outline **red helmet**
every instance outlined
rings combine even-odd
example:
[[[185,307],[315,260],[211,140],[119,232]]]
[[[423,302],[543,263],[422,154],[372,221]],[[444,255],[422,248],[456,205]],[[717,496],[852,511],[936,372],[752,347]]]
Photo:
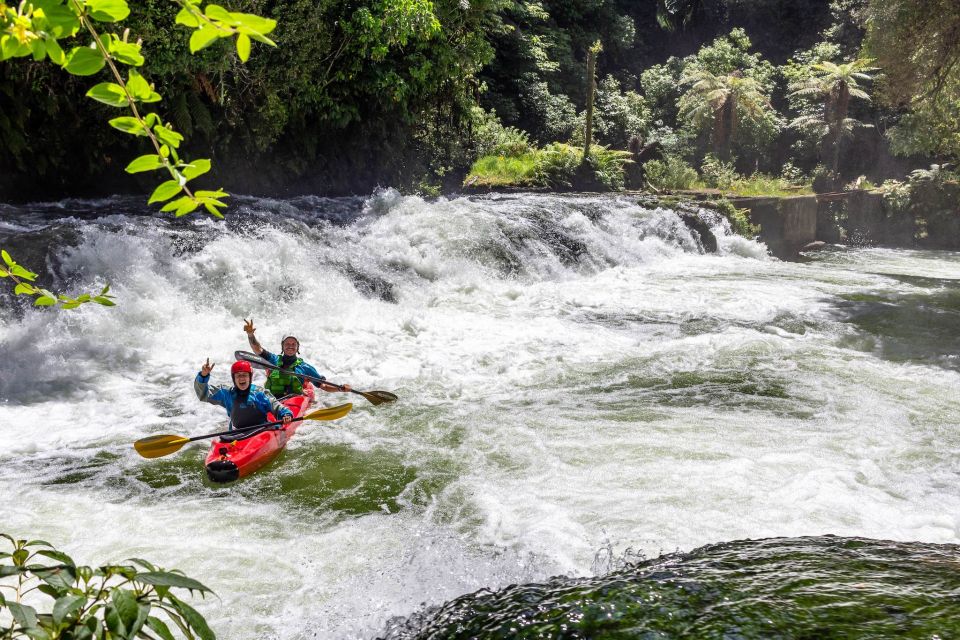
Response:
[[[249,362],[244,360],[241,360],[234,363],[231,368],[231,378],[233,379],[237,373],[242,372],[246,372],[252,376],[252,368]]]

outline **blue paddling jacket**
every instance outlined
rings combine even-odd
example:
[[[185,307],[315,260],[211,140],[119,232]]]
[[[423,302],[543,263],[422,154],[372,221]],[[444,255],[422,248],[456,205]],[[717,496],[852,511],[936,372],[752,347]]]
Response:
[[[199,400],[224,407],[231,420],[230,429],[240,428],[253,425],[267,421],[267,413],[272,412],[279,420],[288,415],[293,416],[292,411],[283,405],[270,393],[251,384],[245,401],[240,399],[238,390],[234,387],[228,387],[217,385],[209,385],[209,376],[203,376],[198,373],[194,382],[194,389]]]

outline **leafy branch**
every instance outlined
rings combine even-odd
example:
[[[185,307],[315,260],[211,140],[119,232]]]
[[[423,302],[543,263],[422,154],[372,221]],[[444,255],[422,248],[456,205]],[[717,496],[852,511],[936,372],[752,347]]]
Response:
[[[203,595],[213,592],[201,583],[176,571],[166,571],[143,559],[129,559],[130,564],[115,564],[93,567],[77,565],[71,557],[44,541],[19,539],[0,533],[13,550],[0,552],[0,612],[6,611],[11,626],[0,625],[0,640],[53,640],[57,638],[84,640],[102,638],[137,638],[147,640],[175,640],[168,621],[189,640],[215,640],[215,635],[203,617],[192,607],[172,593],[172,589],[183,589]],[[38,610],[36,596],[30,599],[31,605],[24,604],[24,596],[32,592],[45,595],[53,600],[45,610]]]
[[[75,298],[70,297],[62,294],[58,295],[46,289],[38,287],[32,283],[38,275],[31,272],[15,262],[6,250],[0,250],[5,267],[0,267],[0,278],[10,278],[15,283],[14,294],[19,295],[27,295],[36,296],[33,306],[48,307],[59,304],[63,309],[72,309],[88,302],[94,302],[104,306],[116,306],[112,300],[113,296],[109,294],[109,284],[104,287],[99,294],[83,294]]]
[[[130,68],[125,80],[116,64],[140,67],[145,63],[140,41],[130,42],[128,29],[122,37],[114,33],[100,34],[95,23],[119,23],[130,15],[127,0],[22,0],[15,8],[0,1],[0,60],[31,56],[37,62],[48,59],[72,75],[92,76],[107,66],[114,81],[96,84],[85,94],[92,99],[113,107],[127,109],[131,115],[109,119],[110,126],[130,135],[148,138],[155,152],[137,157],[124,169],[130,174],[158,170],[165,171],[170,178],[155,187],[147,204],[164,203],[160,211],[172,212],[178,217],[194,212],[201,206],[211,215],[220,218],[228,194],[223,190],[192,190],[187,183],[211,170],[210,159],[183,160],[177,150],[185,138],[155,112],[141,113],[140,106],[161,101],[161,96],[135,68]],[[236,37],[236,52],[242,63],[249,59],[252,39],[276,47],[268,35],[276,26],[276,21],[251,14],[231,12],[216,4],[208,4],[201,9],[201,0],[171,0],[181,8],[175,19],[176,23],[194,30],[190,38],[190,53],[196,53],[222,38]],[[17,265],[19,272],[9,269],[4,272],[16,282],[15,291],[19,294],[37,295],[36,306],[54,306],[59,299],[63,308],[73,308],[87,301],[109,300],[105,290],[99,296],[71,298],[52,294],[29,283],[37,275]],[[59,41],[78,36],[82,28],[93,40],[88,46],[76,46],[65,52]]]

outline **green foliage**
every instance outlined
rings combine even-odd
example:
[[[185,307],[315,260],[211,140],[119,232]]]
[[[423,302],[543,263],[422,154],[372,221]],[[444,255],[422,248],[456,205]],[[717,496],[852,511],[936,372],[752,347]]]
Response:
[[[649,161],[643,165],[644,175],[649,186],[656,190],[686,190],[701,187],[697,172],[679,157],[673,156],[668,156],[663,160],[655,160]]]
[[[592,145],[587,160],[587,165],[592,169],[595,180],[608,190],[615,191],[623,190],[625,182],[624,166],[628,163],[632,162],[631,158],[632,154],[628,151],[614,150],[601,145]]]
[[[701,166],[701,172],[703,179],[707,186],[723,190],[730,190],[736,180],[740,178],[735,169],[732,163],[724,162],[712,154],[708,154],[705,158]]]
[[[226,206],[222,199],[228,194],[203,196],[192,193],[186,182],[201,174],[194,169],[209,160],[183,161],[177,151],[184,138],[155,113],[141,114],[138,105],[161,101],[161,96],[136,69],[130,68],[125,81],[116,65],[121,63],[135,68],[144,64],[140,43],[128,43],[127,35],[101,34],[97,23],[117,23],[131,15],[126,0],[39,0],[34,3],[22,2],[16,10],[0,4],[0,60],[31,55],[35,61],[49,60],[74,76],[92,76],[107,66],[115,81],[98,83],[86,93],[87,97],[108,106],[128,109],[131,115],[112,118],[108,123],[115,129],[135,136],[148,138],[156,151],[156,163],[135,165],[135,171],[165,170],[172,178],[156,188],[149,203],[166,201],[182,191],[185,195],[173,207],[163,207],[164,211],[175,210],[180,216],[204,206],[213,216],[222,217],[218,209]],[[201,9],[199,0],[176,0],[182,7],[176,18],[176,23],[195,30],[189,41],[191,53],[201,50],[221,38],[236,36],[236,49],[242,62],[248,60],[251,39],[275,46],[267,36],[276,27],[276,21],[250,14],[230,12],[213,3]],[[75,46],[68,53],[62,50],[59,41],[80,35],[81,29],[92,37],[91,46]]]
[[[721,213],[730,223],[732,231],[741,236],[752,239],[757,237],[761,230],[761,226],[752,224],[749,217],[750,209],[738,209],[727,198],[723,198],[715,203],[717,211]]]
[[[530,152],[514,156],[490,155],[481,157],[472,165],[464,182],[466,185],[480,187],[525,186],[532,185],[535,181],[536,166],[538,158],[538,154],[534,152]]]
[[[797,70],[791,85],[791,97],[801,102],[809,100],[823,107],[817,110],[811,106],[801,106],[801,115],[793,120],[790,126],[800,131],[806,137],[823,141],[824,145],[832,151],[832,171],[838,174],[840,147],[843,139],[851,136],[854,128],[868,126],[849,116],[851,99],[856,99],[869,102],[871,98],[859,83],[872,80],[871,72],[878,70],[870,65],[873,60],[863,58],[839,64],[826,60],[811,63],[806,70]]]
[[[15,283],[14,291],[15,295],[35,296],[34,306],[43,307],[51,307],[58,306],[63,309],[73,309],[85,303],[92,302],[105,306],[115,306],[113,296],[109,294],[110,288],[108,284],[97,294],[83,294],[75,298],[62,294],[57,294],[33,284],[37,277],[36,273],[31,272],[15,262],[6,250],[0,250],[0,256],[5,264],[0,269],[0,278],[8,278]]]
[[[808,194],[812,192],[808,185],[798,186],[792,184],[783,178],[760,173],[755,173],[749,176],[736,178],[725,191],[740,196],[757,196],[782,197]]]
[[[157,638],[173,640],[170,623],[187,639],[216,640],[204,617],[173,593],[174,588],[202,594],[212,593],[206,586],[178,572],[167,572],[142,559],[131,559],[129,564],[93,567],[77,565],[71,557],[44,541],[19,539],[0,533],[9,544],[9,550],[0,553],[0,609],[10,626],[0,621],[0,637],[7,639],[51,640],[55,638],[87,639],[108,638]],[[21,598],[32,591],[37,595],[27,605]]]
[[[735,155],[743,155],[750,159],[757,157],[759,151],[771,143],[780,129],[780,119],[770,102],[769,94],[773,84],[774,68],[757,55],[747,53],[751,43],[742,30],[734,29],[728,36],[716,39],[710,46],[702,48],[695,58],[685,66],[680,80],[687,88],[678,102],[679,117],[689,128],[710,135],[714,151],[722,157],[729,158]]]
[[[631,139],[635,137],[644,138],[649,130],[651,119],[650,111],[643,96],[633,91],[623,91],[619,81],[612,76],[607,76],[598,84],[595,102],[596,106],[593,116],[593,136],[595,141],[620,149],[626,149]],[[581,144],[584,139],[584,121],[581,115],[571,139],[572,144]]]
[[[580,149],[571,145],[563,143],[551,143],[539,151],[536,158],[535,173],[537,183],[546,186],[554,188],[563,187],[569,188],[573,186],[574,178],[582,159],[582,153]]]
[[[867,36],[863,48],[884,71],[886,77],[880,89],[881,101],[892,107],[909,107],[911,111],[889,133],[893,150],[900,154],[927,153],[944,156],[960,157],[960,70],[960,4],[952,0],[870,0],[867,9]]]
[[[478,156],[498,156],[517,157],[529,153],[531,149],[529,134],[514,127],[504,127],[495,113],[485,111],[476,106],[474,113],[474,139],[475,149]]]

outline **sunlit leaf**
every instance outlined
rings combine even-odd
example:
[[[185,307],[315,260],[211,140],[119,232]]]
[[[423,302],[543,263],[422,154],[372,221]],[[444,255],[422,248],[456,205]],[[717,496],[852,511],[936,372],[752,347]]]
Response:
[[[175,180],[169,180],[162,183],[156,188],[147,203],[151,204],[155,202],[162,202],[168,200],[180,192],[182,188],[179,182]]]
[[[191,53],[195,53],[210,45],[214,41],[223,35],[230,35],[226,33],[222,34],[222,32],[214,26],[207,25],[194,32],[191,36],[189,44]]]
[[[147,136],[147,132],[145,131],[141,122],[132,116],[124,116],[112,119],[108,122],[111,126],[123,132],[139,136]]]
[[[118,84],[110,82],[106,82],[95,85],[85,94],[91,98],[107,105],[117,107],[125,107],[129,104],[125,93],[122,87]]]
[[[64,68],[71,74],[81,76],[87,76],[92,75],[100,71],[105,66],[105,61],[101,53],[97,50],[87,47],[76,47],[67,54],[67,60]]]
[[[129,173],[135,173],[156,170],[164,167],[163,161],[159,155],[155,154],[147,154],[139,157],[129,163],[125,170]]]
[[[129,15],[130,10],[125,0],[86,0],[86,5],[91,16],[96,20],[102,22],[116,22],[124,20]]]

